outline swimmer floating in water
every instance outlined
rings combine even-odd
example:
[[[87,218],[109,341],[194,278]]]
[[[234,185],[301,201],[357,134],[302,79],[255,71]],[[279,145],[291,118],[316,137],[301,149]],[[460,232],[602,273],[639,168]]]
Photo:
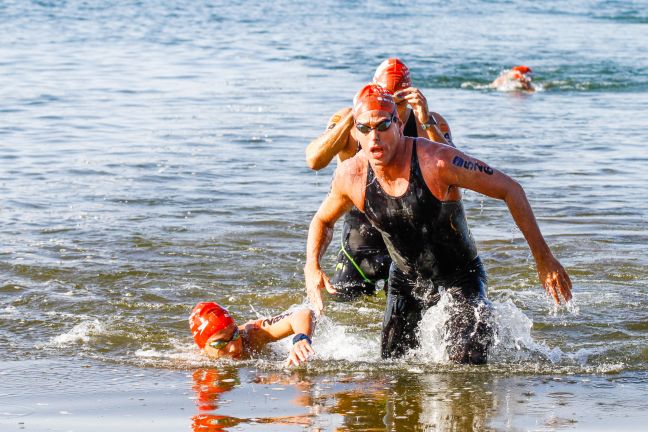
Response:
[[[313,312],[309,309],[301,309],[269,318],[250,321],[238,327],[226,309],[214,302],[205,302],[196,304],[189,318],[189,322],[194,340],[206,355],[213,358],[228,358],[235,359],[246,358],[259,351],[269,343],[277,341],[294,334],[293,341],[286,364],[298,366],[315,353],[311,345],[311,337],[314,326],[313,319]]]
[[[504,71],[490,85],[491,88],[495,88],[499,90],[509,91],[513,90],[536,91],[532,83],[532,70],[528,66],[520,65]]]

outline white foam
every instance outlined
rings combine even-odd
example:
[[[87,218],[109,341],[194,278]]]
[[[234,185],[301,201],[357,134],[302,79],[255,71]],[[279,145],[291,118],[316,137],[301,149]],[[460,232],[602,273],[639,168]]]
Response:
[[[380,349],[379,338],[374,334],[363,334],[352,331],[350,327],[336,323],[327,316],[319,316],[313,338],[313,348],[316,354],[314,358],[322,360],[341,360],[362,362],[363,361],[378,361],[380,358]],[[290,337],[273,344],[273,350],[278,354],[286,356],[292,344],[292,339]]]
[[[475,82],[468,81],[461,84],[460,87],[465,89],[486,90],[495,90],[501,92],[529,92],[529,91],[522,89],[520,83],[515,80],[508,80],[497,86],[493,86],[492,83],[486,84]],[[544,85],[537,83],[533,83],[534,91],[537,92],[541,92],[545,90]]]
[[[84,321],[76,325],[67,332],[50,339],[49,345],[60,346],[58,347],[65,346],[76,343],[88,343],[92,337],[106,332],[106,327],[97,319],[90,320]]]
[[[475,82],[464,82],[461,84],[461,88],[470,88],[479,90],[483,90],[491,88],[489,84],[482,84]]]

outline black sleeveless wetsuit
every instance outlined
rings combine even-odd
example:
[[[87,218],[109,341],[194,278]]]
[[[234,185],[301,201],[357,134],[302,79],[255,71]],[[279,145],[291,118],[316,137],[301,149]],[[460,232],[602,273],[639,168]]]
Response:
[[[342,246],[338,254],[336,268],[331,282],[339,293],[332,296],[336,300],[344,301],[353,299],[363,294],[373,294],[376,290],[376,283],[381,280],[386,281],[388,277],[391,260],[381,234],[373,227],[364,214],[355,207],[345,215],[342,233]],[[417,137],[417,128],[415,114],[411,112],[403,131],[404,136]]]
[[[449,355],[452,360],[464,363],[483,363],[486,359],[486,352],[490,342],[490,331],[487,318],[489,309],[486,297],[486,275],[478,255],[475,243],[469,230],[461,201],[440,201],[430,191],[424,181],[418,161],[416,139],[413,139],[408,189],[400,197],[389,196],[381,187],[369,163],[368,168],[364,205],[367,218],[382,235],[393,262],[390,269],[388,299],[383,325],[382,346],[382,357],[400,356],[408,349],[418,346],[416,329],[424,311],[439,301],[441,291],[447,290],[458,302],[445,326],[450,340]],[[476,314],[475,308],[481,309]]]

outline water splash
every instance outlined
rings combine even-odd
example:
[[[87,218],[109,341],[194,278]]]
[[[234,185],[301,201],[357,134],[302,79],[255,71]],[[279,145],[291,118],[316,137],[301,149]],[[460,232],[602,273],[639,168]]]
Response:
[[[48,344],[51,346],[62,347],[77,343],[89,343],[92,337],[106,333],[106,326],[97,319],[92,320],[84,321],[76,325],[67,332],[52,338]]]
[[[545,359],[553,363],[559,362],[565,355],[559,348],[551,348],[542,343],[536,342],[531,335],[533,323],[510,299],[502,303],[493,302],[491,311],[481,306],[472,307],[475,314],[475,322],[488,321],[493,329],[493,338],[491,347],[489,351],[489,363],[514,362],[529,361]],[[452,339],[446,324],[460,306],[465,309],[465,305],[455,301],[449,293],[443,293],[439,302],[424,314],[419,327],[420,348],[410,354],[429,363],[448,363]]]
[[[534,322],[522,312],[510,299],[505,302],[493,304],[494,310],[494,340],[490,353],[490,359],[495,362],[517,362],[544,359],[548,360],[552,363],[557,363],[563,358],[564,354],[559,348],[552,348],[533,339],[531,332]]]
[[[343,360],[357,362],[374,362],[380,360],[380,347],[379,338],[372,334],[363,334],[351,329],[350,327],[343,325],[337,323],[327,316],[319,316],[313,339],[313,348],[316,354],[315,359],[322,360]],[[291,338],[287,338],[272,345],[274,352],[285,356],[288,352],[292,343]]]

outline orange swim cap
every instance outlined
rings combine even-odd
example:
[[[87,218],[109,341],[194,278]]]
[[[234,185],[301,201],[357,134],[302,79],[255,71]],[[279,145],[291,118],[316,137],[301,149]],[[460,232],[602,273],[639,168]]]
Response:
[[[373,77],[373,82],[380,85],[393,93],[405,88],[410,87],[412,84],[409,70],[405,64],[398,58],[388,58],[379,65]]]
[[[354,118],[367,111],[378,110],[391,114],[395,112],[396,108],[392,93],[388,90],[380,85],[376,84],[367,84],[355,95],[353,103],[353,112]]]
[[[512,70],[519,72],[522,74],[532,73],[532,69],[529,67],[524,65],[520,65],[512,68]]]
[[[226,309],[213,302],[205,302],[196,304],[189,318],[189,324],[194,339],[196,343],[201,349],[205,347],[207,340],[216,333],[230,326],[234,321]]]

